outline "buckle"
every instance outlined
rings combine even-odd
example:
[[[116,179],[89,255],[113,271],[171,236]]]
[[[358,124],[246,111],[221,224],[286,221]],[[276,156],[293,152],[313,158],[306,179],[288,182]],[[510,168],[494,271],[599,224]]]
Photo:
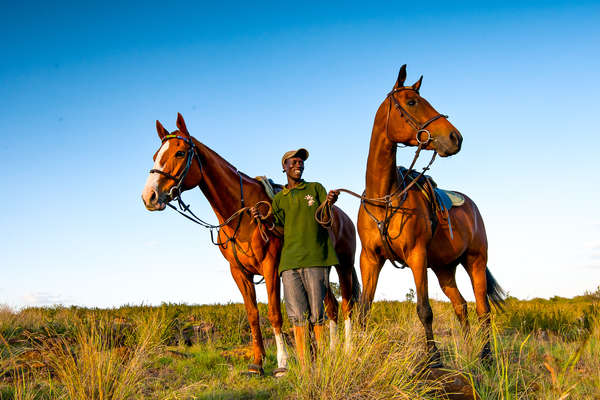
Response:
[[[419,129],[416,134],[416,139],[418,143],[418,144],[423,145],[428,143],[432,138],[430,132],[426,129]],[[420,133],[423,132],[427,133],[427,139],[423,141],[420,138]]]

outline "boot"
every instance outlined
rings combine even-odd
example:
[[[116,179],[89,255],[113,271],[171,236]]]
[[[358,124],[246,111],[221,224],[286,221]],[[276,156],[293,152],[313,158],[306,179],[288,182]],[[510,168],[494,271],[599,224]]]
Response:
[[[319,324],[321,325],[314,325],[313,327],[313,331],[317,350],[318,350],[322,349],[325,343],[324,324]]]
[[[296,347],[296,353],[298,358],[299,364],[303,367],[305,366],[306,348],[306,341],[307,333],[306,326],[295,326],[294,324],[293,328],[294,336]]]

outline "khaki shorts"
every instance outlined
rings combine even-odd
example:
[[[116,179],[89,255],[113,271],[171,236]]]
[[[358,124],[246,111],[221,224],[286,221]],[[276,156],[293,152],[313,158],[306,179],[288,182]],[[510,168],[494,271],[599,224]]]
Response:
[[[324,304],[324,299],[329,287],[329,279],[330,267],[310,267],[283,271],[281,275],[284,289],[284,295],[287,313],[292,324],[298,326],[304,326],[308,320],[312,325],[323,324],[326,319]]]

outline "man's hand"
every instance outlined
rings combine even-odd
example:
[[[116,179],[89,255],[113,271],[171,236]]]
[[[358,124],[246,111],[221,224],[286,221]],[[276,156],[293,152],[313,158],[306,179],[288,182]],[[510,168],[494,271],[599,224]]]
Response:
[[[328,193],[326,201],[329,205],[333,205],[336,202],[340,192],[336,190],[332,190]]]
[[[251,207],[250,209],[250,213],[253,220],[261,217],[259,212],[257,208],[255,207]]]

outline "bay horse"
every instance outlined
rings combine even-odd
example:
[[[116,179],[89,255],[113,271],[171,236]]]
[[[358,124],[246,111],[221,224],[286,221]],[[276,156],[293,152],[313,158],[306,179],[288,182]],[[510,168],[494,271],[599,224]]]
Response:
[[[374,120],[366,171],[366,188],[358,216],[357,227],[362,245],[360,260],[363,289],[360,302],[363,313],[368,311],[373,300],[380,272],[386,259],[403,263],[411,269],[416,287],[418,316],[425,329],[426,344],[432,366],[440,365],[441,357],[434,341],[432,326],[433,316],[428,294],[427,267],[431,268],[437,276],[441,289],[451,302],[465,334],[468,333],[467,304],[456,286],[455,273],[458,263],[462,264],[470,278],[476,299],[476,311],[484,326],[487,336],[486,342],[481,352],[482,359],[489,356],[489,300],[500,307],[504,294],[487,267],[487,238],[483,221],[475,203],[466,196],[464,205],[449,210],[450,227],[436,223],[436,216],[422,191],[414,185],[403,183],[396,166],[396,148],[398,143],[408,146],[418,146],[416,158],[420,150],[432,150],[436,153],[444,158],[460,152],[462,137],[458,130],[447,120],[447,116],[438,113],[419,93],[423,76],[413,86],[404,86],[407,65],[403,65],[393,88],[379,107]]]
[[[277,349],[278,367],[275,372],[283,372],[287,367],[288,355],[284,346],[280,300],[280,280],[278,274],[279,257],[282,246],[281,238],[264,230],[259,229],[259,224],[252,220],[247,207],[270,201],[265,189],[259,181],[244,174],[211,149],[190,135],[182,115],[178,114],[176,125],[178,129],[170,134],[158,120],[155,125],[162,144],[154,156],[155,162],[142,193],[142,200],[149,211],[163,211],[170,201],[179,198],[183,191],[199,187],[209,202],[219,222],[216,244],[229,264],[232,276],[242,294],[252,335],[253,363],[249,365],[248,372],[252,374],[263,374],[264,345],[260,328],[254,280],[255,274],[264,277],[268,296],[268,317],[273,328]],[[336,208],[330,232],[340,264],[335,266],[338,274],[342,298],[342,309],[345,319],[345,338],[348,346],[351,329],[350,318],[353,305],[359,300],[360,286],[354,265],[356,246],[356,235],[353,223],[341,209]],[[335,341],[338,315],[338,302],[330,289],[325,299],[326,310],[330,321],[330,337]]]

